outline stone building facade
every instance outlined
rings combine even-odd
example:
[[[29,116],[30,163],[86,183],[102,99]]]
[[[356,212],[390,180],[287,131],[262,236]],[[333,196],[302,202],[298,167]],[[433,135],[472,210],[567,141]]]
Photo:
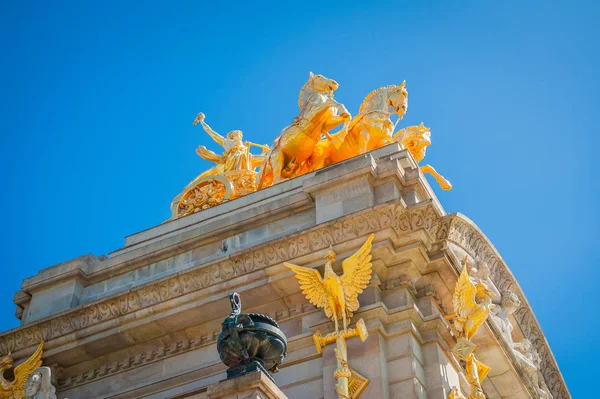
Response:
[[[373,278],[360,297],[361,307],[354,317],[364,319],[369,333],[367,341],[348,340],[349,362],[354,369],[370,381],[361,398],[447,398],[453,385],[469,391],[463,367],[450,350],[457,343],[446,315],[453,312],[452,295],[461,267],[460,261],[467,256],[475,274],[494,290],[497,310],[474,337],[479,359],[492,369],[482,384],[488,399],[571,398],[557,364],[522,290],[494,246],[471,220],[460,214],[446,214],[411,155],[396,143],[191,215],[177,219],[126,237],[125,246],[106,257],[86,255],[39,271],[35,276],[25,279],[14,299],[22,326],[0,334],[0,355],[11,351],[17,362],[31,355],[41,340],[45,341],[43,362],[53,370],[58,398],[158,398],[214,398],[210,387],[224,379],[226,367],[220,361],[215,342],[224,317],[230,312],[228,293],[239,291],[246,311],[266,314],[277,320],[288,339],[288,355],[273,381],[288,398],[337,398],[334,388],[335,357],[331,346],[318,355],[311,339],[314,331],[331,332],[334,324],[306,300],[286,262],[322,270],[324,254],[331,245],[340,258],[334,266],[339,270],[342,259],[357,250],[371,233],[376,234],[373,243]]]

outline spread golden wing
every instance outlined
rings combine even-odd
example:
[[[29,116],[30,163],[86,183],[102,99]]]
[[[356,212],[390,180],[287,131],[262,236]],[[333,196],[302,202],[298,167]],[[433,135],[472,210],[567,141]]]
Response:
[[[222,163],[223,161],[223,157],[217,154],[203,146],[199,146],[196,150],[196,153],[203,159],[217,163]]]
[[[475,296],[477,292],[476,286],[471,280],[468,274],[468,266],[465,262],[454,291],[453,298],[453,303],[455,314],[456,312],[455,328],[459,331],[463,331],[463,326],[467,319],[470,313],[477,305],[475,301]]]
[[[310,302],[319,308],[323,308],[327,317],[331,319],[333,313],[329,303],[328,296],[323,286],[323,280],[320,274],[316,269],[312,269],[295,265],[285,262],[284,265],[292,270],[295,274],[295,276],[299,283],[303,293]]]
[[[31,373],[42,365],[43,341],[39,345],[35,352],[24,362],[17,366],[14,370],[15,379],[12,385],[14,392],[24,392],[27,379]]]
[[[345,296],[346,310],[350,315],[359,308],[358,296],[366,287],[370,281],[372,272],[371,255],[372,242],[375,234],[371,234],[367,240],[357,252],[343,261],[342,265],[343,271],[341,278]]]

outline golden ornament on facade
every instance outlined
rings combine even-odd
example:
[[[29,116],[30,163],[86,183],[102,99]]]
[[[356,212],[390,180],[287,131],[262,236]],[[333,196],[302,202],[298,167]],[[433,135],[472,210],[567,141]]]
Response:
[[[343,275],[339,276],[334,272],[332,265],[335,260],[336,255],[331,246],[325,256],[326,261],[323,277],[314,269],[298,266],[285,262],[284,265],[293,271],[303,293],[312,304],[324,310],[326,316],[335,322],[335,331],[324,336],[318,330],[313,336],[313,340],[318,353],[322,353],[324,347],[335,342],[336,346],[334,350],[337,361],[337,368],[333,374],[336,381],[335,389],[339,399],[356,399],[368,384],[369,380],[350,368],[348,364],[347,345],[347,339],[354,337],[359,337],[363,343],[369,335],[363,319],[359,320],[354,328],[348,328],[348,323],[355,311],[359,309],[358,295],[366,288],[370,281],[372,272],[371,265],[371,251],[374,234],[370,234],[367,240],[357,252],[342,262]],[[339,318],[343,324],[343,329],[339,330]]]
[[[431,145],[430,132],[424,125],[408,127],[394,133],[397,124],[404,116],[408,107],[408,93],[405,82],[399,85],[390,85],[374,90],[365,97],[356,116],[352,118],[345,106],[334,99],[334,92],[339,86],[337,82],[322,75],[310,73],[309,78],[301,88],[298,100],[299,112],[290,124],[283,129],[270,147],[242,140],[242,131],[232,130],[224,137],[215,132],[205,121],[204,113],[199,113],[193,125],[200,123],[208,135],[223,148],[224,152],[220,155],[200,145],[195,152],[202,158],[216,164],[198,176],[171,202],[172,219],[189,215],[298,176],[396,142],[407,148],[418,163],[424,158],[427,146]],[[445,191],[451,189],[451,183],[429,165],[420,166],[421,172],[431,174]],[[251,154],[250,147],[257,147],[262,150],[262,154]],[[330,132],[338,127],[338,132]],[[391,119],[395,114],[396,122]]]
[[[446,319],[454,319],[454,330],[457,338],[457,342],[452,351],[457,357],[465,362],[466,376],[470,389],[468,399],[485,399],[481,383],[486,377],[489,372],[490,368],[476,359],[474,353],[476,346],[471,340],[479,328],[485,321],[495,306],[492,302],[493,293],[486,285],[483,280],[473,281],[468,272],[468,256],[462,261],[462,269],[453,294],[453,304],[455,313],[446,317]],[[458,388],[454,387],[449,394],[449,399],[462,397]]]
[[[31,373],[42,365],[43,340],[38,346],[35,352],[24,362],[14,368],[14,381],[7,381],[2,375],[13,367],[13,360],[10,353],[2,358],[0,361],[0,399],[26,399],[26,394],[25,389],[28,377]]]
[[[371,278],[371,247],[374,236],[372,233],[361,248],[353,255],[342,262],[343,275],[339,277],[331,267],[336,258],[335,252],[330,248],[325,255],[325,266],[323,278],[316,269],[298,266],[285,262],[285,266],[291,269],[299,282],[303,293],[310,302],[319,308],[323,308],[327,317],[333,320],[335,324],[335,332],[339,332],[338,320],[342,320],[344,330],[347,329],[348,321],[359,307],[358,296],[367,286]]]

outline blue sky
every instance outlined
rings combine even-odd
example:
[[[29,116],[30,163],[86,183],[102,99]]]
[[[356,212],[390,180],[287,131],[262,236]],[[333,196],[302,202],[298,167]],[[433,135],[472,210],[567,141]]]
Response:
[[[599,6],[593,2],[476,2],[401,1],[342,4],[331,2],[256,3],[176,2],[176,6],[154,1],[125,5],[121,2],[3,2],[0,9],[0,164],[2,175],[0,206],[3,289],[0,293],[0,331],[17,326],[11,298],[23,279],[39,269],[86,253],[105,254],[122,246],[125,236],[158,224],[169,217],[169,203],[187,182],[209,165],[194,154],[199,143],[218,150],[200,128],[191,126],[196,113],[203,110],[211,127],[220,132],[242,128],[247,139],[268,144],[297,112],[297,93],[311,71],[336,79],[341,85],[335,97],[355,114],[366,93],[380,86],[408,81],[409,109],[401,127],[422,122],[431,127],[433,143],[425,159],[454,184],[454,190],[445,193],[432,184],[448,213],[458,211],[474,220],[498,248],[527,295],[574,397],[596,394],[594,366],[600,354],[596,308],[600,257],[594,248],[598,238],[598,168],[593,161],[599,144],[596,120],[599,106]]]

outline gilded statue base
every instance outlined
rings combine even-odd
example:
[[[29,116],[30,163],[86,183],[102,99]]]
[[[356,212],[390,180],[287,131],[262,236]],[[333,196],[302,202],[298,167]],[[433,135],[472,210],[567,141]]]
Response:
[[[348,364],[347,347],[347,339],[358,336],[363,343],[368,337],[368,332],[363,319],[360,319],[357,323],[355,328],[338,331],[330,333],[324,336],[318,330],[313,336],[313,340],[318,353],[321,354],[325,346],[332,343],[336,342],[335,354],[338,366],[334,374],[336,381],[335,389],[339,399],[357,399],[360,395],[369,384],[369,380],[350,368]]]

